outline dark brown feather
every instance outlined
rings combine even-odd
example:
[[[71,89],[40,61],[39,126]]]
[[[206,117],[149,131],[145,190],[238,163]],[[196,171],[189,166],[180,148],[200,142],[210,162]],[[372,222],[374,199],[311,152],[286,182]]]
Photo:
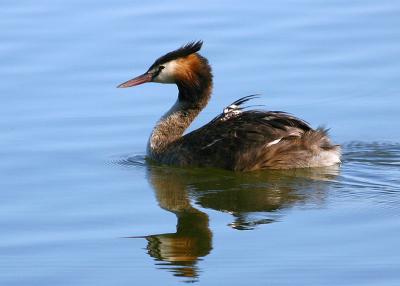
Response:
[[[164,63],[184,57],[189,56],[189,55],[199,51],[201,49],[203,42],[201,41],[196,41],[194,42],[190,42],[174,51],[168,53],[164,55],[159,58],[150,66],[149,70],[153,69],[156,66],[164,64]]]

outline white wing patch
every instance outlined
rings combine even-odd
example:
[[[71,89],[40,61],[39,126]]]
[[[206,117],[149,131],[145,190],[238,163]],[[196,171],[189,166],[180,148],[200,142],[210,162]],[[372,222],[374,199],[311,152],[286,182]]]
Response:
[[[269,147],[280,142],[282,138],[278,138],[280,139],[277,139],[268,143],[266,146],[267,147]]]
[[[201,149],[205,149],[212,146],[213,145],[219,141],[223,139],[221,138],[219,139],[217,139],[212,142],[209,144],[201,148]]]
[[[224,109],[223,111],[224,117],[220,119],[223,121],[225,121],[231,118],[235,117],[240,114],[242,113],[240,106],[233,104],[225,108]]]

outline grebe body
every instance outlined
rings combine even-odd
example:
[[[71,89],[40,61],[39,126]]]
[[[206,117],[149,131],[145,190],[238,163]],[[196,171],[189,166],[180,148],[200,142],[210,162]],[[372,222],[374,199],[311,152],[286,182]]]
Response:
[[[330,166],[340,163],[340,146],[332,144],[325,129],[321,128],[313,129],[304,121],[284,112],[279,111],[245,110],[243,104],[257,96],[252,95],[241,98],[225,108],[223,112],[206,125],[185,135],[183,133],[208,102],[212,91],[212,75],[211,68],[206,58],[197,53],[203,44],[199,41],[188,44],[157,59],[144,74],[122,84],[117,87],[130,87],[148,82],[169,83],[176,84],[179,92],[177,101],[166,114],[162,116],[151,133],[148,143],[147,154],[149,158],[162,164],[181,166],[214,167],[228,169],[236,171],[251,171],[259,169],[282,169],[320,167]]]

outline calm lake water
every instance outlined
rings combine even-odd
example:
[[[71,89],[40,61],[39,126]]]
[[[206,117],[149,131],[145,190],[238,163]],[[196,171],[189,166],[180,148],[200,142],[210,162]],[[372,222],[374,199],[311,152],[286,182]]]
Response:
[[[400,2],[387,0],[331,1],[292,0],[260,2],[202,1],[49,1],[17,1],[3,0],[0,5],[0,89],[2,102],[0,106],[0,285],[179,285],[187,281],[200,285],[271,285],[400,285],[400,60]],[[204,39],[202,53],[212,63],[215,79],[214,95],[209,105],[190,128],[194,129],[209,121],[227,105],[242,96],[257,93],[263,94],[253,104],[264,104],[266,109],[287,111],[307,120],[315,127],[321,124],[330,127],[333,140],[343,146],[343,164],[338,168],[277,172],[259,172],[238,174],[220,170],[184,169],[147,165],[144,159],[147,138],[156,120],[175,100],[177,89],[172,85],[149,84],[130,89],[115,89],[116,85],[141,73],[159,56],[189,41]]]

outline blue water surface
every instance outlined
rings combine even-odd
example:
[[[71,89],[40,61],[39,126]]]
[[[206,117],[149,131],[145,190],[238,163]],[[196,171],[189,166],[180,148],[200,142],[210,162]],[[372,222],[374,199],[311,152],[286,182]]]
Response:
[[[400,280],[400,192],[400,80],[400,3],[395,1],[295,0],[246,2],[234,1],[49,1],[3,1],[0,5],[0,91],[2,102],[0,106],[0,285],[177,285],[188,282],[204,285],[320,285],[400,285]],[[262,94],[253,104],[264,104],[266,109],[287,111],[307,120],[313,126],[325,125],[330,128],[333,140],[343,146],[343,164],[337,169],[260,172],[239,174],[220,170],[182,169],[150,165],[144,161],[147,138],[155,122],[174,102],[177,91],[175,86],[150,84],[131,89],[115,89],[116,85],[144,72],[156,58],[190,41],[200,39],[205,42],[200,53],[209,59],[214,71],[214,93],[210,103],[191,126],[192,130],[205,124],[237,98],[254,93]]]

